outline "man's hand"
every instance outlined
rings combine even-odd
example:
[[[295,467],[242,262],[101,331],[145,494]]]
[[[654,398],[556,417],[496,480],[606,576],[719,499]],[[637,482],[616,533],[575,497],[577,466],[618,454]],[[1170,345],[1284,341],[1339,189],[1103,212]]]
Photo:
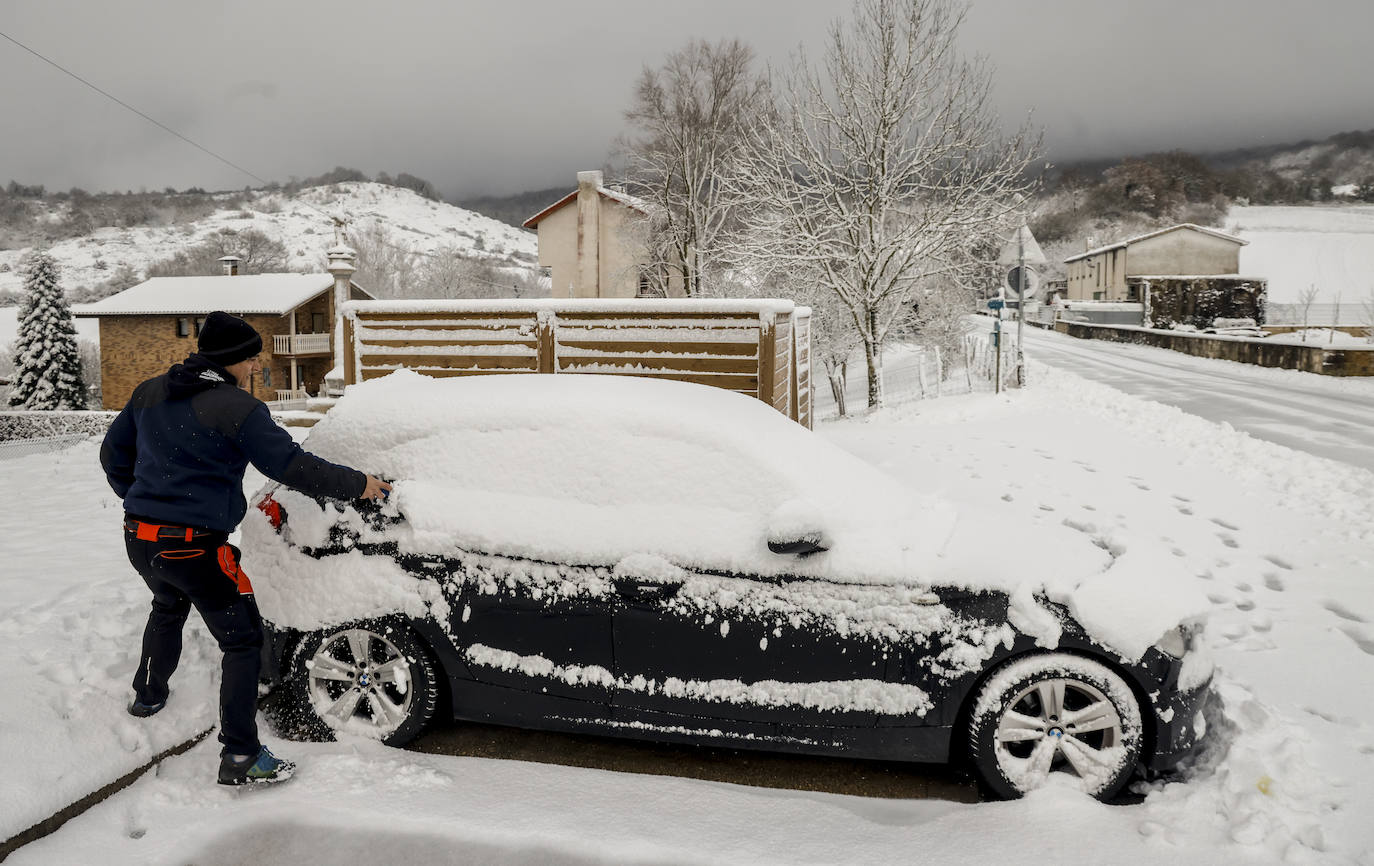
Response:
[[[392,489],[391,484],[367,474],[365,489],[359,498],[370,500],[384,500]]]

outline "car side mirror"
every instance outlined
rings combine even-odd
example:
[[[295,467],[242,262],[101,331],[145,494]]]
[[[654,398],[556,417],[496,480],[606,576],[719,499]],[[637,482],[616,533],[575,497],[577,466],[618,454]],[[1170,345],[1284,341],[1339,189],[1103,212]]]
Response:
[[[806,535],[798,538],[767,541],[770,552],[781,555],[794,555],[801,559],[813,554],[828,550],[819,535]]]

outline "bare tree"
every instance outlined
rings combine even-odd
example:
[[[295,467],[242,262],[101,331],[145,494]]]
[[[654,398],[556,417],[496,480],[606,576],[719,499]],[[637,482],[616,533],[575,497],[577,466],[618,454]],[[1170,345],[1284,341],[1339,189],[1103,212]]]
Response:
[[[1315,285],[1309,285],[1309,287],[1300,291],[1297,304],[1301,312],[1302,328],[1302,342],[1306,342],[1310,316],[1310,310],[1318,295]]]
[[[1371,290],[1361,303],[1361,317],[1367,342],[1374,343],[1374,290]]]
[[[748,232],[738,252],[751,267],[812,273],[839,298],[857,330],[868,368],[868,404],[882,404],[881,350],[897,323],[910,313],[912,295],[924,281],[958,272],[976,241],[1003,228],[1017,206],[1013,197],[1035,186],[1027,171],[1040,147],[1027,126],[1005,140],[989,104],[990,72],[983,60],[966,61],[957,54],[956,35],[967,8],[956,0],[857,0],[851,21],[833,26],[821,65],[815,69],[802,54],[785,80],[781,102],[747,139],[743,169],[729,177],[731,197]]]
[[[1338,290],[1335,297],[1335,301],[1331,324],[1328,336],[1328,344],[1334,344],[1335,335],[1341,322],[1341,310],[1342,292]]]
[[[731,222],[731,209],[723,198],[720,179],[739,157],[746,130],[753,125],[766,102],[766,80],[753,72],[754,50],[736,39],[712,44],[695,39],[671,54],[660,69],[644,68],[636,85],[632,104],[625,116],[636,132],[623,145],[631,190],[653,205],[648,245],[655,271],[676,274],[688,296],[699,296],[706,290],[706,279],[719,257],[719,239]]]
[[[346,233],[346,243],[358,253],[358,267],[352,279],[378,297],[387,298],[406,297],[416,283],[421,258],[414,251],[399,245],[380,221],[350,228]]]

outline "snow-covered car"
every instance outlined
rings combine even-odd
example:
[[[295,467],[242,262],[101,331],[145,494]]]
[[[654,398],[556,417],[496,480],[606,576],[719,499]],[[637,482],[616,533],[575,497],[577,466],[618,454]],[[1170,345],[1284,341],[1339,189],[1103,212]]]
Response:
[[[320,734],[355,733],[398,745],[412,740],[435,715],[534,728],[781,751],[924,762],[968,761],[992,794],[1016,798],[1054,776],[1104,800],[1116,794],[1138,768],[1167,769],[1193,748],[1204,731],[1200,707],[1212,673],[1190,599],[1165,589],[1170,563],[1141,552],[1111,551],[1072,530],[1005,527],[889,480],[874,468],[751,397],[700,385],[622,376],[518,375],[434,379],[403,371],[353,387],[306,439],[308,450],[393,480],[394,492],[384,506],[321,501],[273,484],[244,528],[243,548],[269,632],[264,671],[280,687],[283,728]]]

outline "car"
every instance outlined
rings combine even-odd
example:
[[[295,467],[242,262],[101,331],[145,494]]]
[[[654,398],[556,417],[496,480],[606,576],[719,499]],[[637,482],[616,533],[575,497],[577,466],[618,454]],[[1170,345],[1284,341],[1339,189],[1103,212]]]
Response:
[[[705,385],[619,375],[503,375],[438,378],[401,371],[351,387],[305,440],[310,451],[394,481],[385,504],[320,500],[275,484],[264,490],[244,528],[242,547],[267,627],[264,663],[282,729],[313,736],[360,735],[403,746],[436,717],[651,740],[866,759],[967,763],[990,795],[1014,799],[1054,778],[1101,799],[1114,798],[1139,770],[1164,771],[1199,744],[1212,670],[1195,607],[1158,588],[1169,562],[1107,549],[1071,529],[1008,526],[893,481],[875,468],[752,397]]]

